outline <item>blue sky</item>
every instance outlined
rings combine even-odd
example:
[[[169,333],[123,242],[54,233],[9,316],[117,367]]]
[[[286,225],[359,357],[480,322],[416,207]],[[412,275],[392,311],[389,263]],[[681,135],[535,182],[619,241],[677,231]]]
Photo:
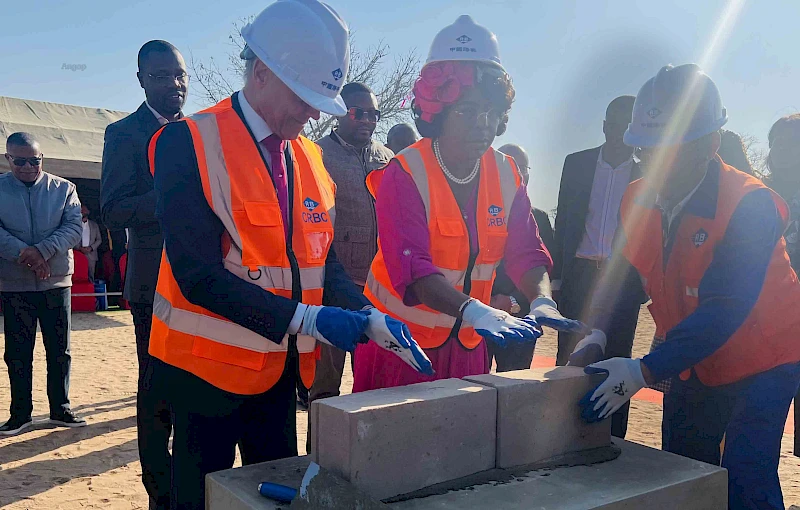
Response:
[[[507,133],[494,143],[518,142],[527,148],[533,157],[530,192],[534,205],[547,209],[555,207],[561,167],[566,154],[602,143],[601,123],[607,103],[619,94],[635,94],[640,86],[664,64],[701,61],[729,0],[492,0],[470,1],[434,0],[328,0],[357,32],[357,45],[366,47],[382,39],[398,54],[415,48],[423,58],[435,33],[465,12],[498,35],[504,64],[514,79],[517,95]],[[248,0],[226,3],[208,0],[187,2],[92,0],[51,1],[31,0],[5,6],[0,41],[0,95],[132,111],[144,98],[136,80],[136,53],[143,42],[156,38],[171,40],[187,56],[224,58],[233,23],[264,8],[270,2]],[[779,117],[800,108],[797,83],[800,76],[798,23],[800,2],[792,0],[746,0],[731,30],[721,39],[707,69],[721,90],[730,118],[728,128],[764,139],[771,123]],[[86,65],[83,71],[62,70],[63,64]],[[201,106],[190,97],[188,112]]]

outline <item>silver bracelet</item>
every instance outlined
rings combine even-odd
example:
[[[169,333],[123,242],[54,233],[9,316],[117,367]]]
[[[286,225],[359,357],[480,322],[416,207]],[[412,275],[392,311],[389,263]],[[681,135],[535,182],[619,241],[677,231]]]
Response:
[[[465,309],[471,302],[475,301],[475,298],[471,297],[469,297],[465,302],[461,304],[458,310],[458,314],[456,318],[463,319],[463,313]]]

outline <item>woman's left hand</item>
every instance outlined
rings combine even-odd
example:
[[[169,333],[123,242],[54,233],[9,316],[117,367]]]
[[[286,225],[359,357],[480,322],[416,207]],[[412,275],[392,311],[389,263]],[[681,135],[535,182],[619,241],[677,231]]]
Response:
[[[556,303],[551,299],[543,296],[534,300],[531,304],[531,312],[529,316],[534,318],[538,324],[560,331],[587,335],[591,333],[591,329],[580,321],[566,318],[557,310]]]

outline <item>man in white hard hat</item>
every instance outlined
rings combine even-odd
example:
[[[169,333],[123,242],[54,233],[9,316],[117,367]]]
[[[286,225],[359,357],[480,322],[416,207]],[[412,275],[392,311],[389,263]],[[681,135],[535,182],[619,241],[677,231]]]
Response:
[[[346,273],[332,251],[335,187],[323,164],[319,146],[299,135],[309,118],[319,118],[320,111],[341,116],[346,110],[339,93],[348,71],[348,29],[332,8],[315,0],[279,0],[269,6],[241,31],[247,45],[242,55],[247,61],[244,88],[216,105],[155,132],[148,148],[159,220],[165,243],[153,306],[153,321],[149,349],[152,359],[148,380],[155,388],[165,388],[173,417],[171,509],[204,509],[205,474],[232,467],[238,444],[244,465],[297,455],[295,420],[295,388],[299,379],[307,389],[313,382],[319,341],[351,352],[368,337],[421,372],[431,373],[430,363],[403,324],[373,309]]]
[[[669,379],[671,386],[664,396],[663,450],[720,465],[720,441],[726,437],[721,463],[728,470],[730,509],[784,508],[777,471],[782,436],[788,410],[800,382],[800,319],[795,308],[800,299],[800,284],[789,262],[782,235],[789,216],[787,204],[762,182],[726,164],[716,153],[720,145],[720,130],[728,118],[715,83],[694,64],[676,67],[667,66],[643,86],[636,98],[632,120],[624,136],[625,143],[635,147],[646,177],[629,185],[621,205],[622,234],[613,257],[624,257],[638,272],[652,301],[650,310],[663,343],[642,359],[613,358],[587,366],[586,372],[607,372],[608,378],[581,401],[583,417],[591,422],[608,417],[643,387]],[[603,347],[615,283],[613,259],[593,299],[594,333],[579,343],[571,361],[577,360],[582,351]]]

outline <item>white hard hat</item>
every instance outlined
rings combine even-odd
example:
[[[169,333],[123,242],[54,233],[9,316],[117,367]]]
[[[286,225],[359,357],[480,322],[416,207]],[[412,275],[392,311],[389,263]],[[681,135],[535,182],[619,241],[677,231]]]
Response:
[[[426,64],[441,61],[477,61],[493,65],[504,71],[500,57],[498,41],[495,35],[486,28],[475,23],[469,15],[461,15],[453,24],[446,27],[439,32],[434,39],[430,49]]]
[[[675,67],[671,65],[663,67],[656,76],[647,81],[637,95],[634,105],[632,120],[625,133],[623,140],[626,145],[636,147],[649,147],[687,143],[719,130],[728,120],[719,91],[713,80],[709,77],[695,64],[687,64]]]
[[[246,59],[257,57],[298,96],[311,107],[331,115],[342,116],[348,111],[340,95],[340,91],[347,78],[349,63],[348,27],[342,18],[329,6],[316,0],[278,0],[266,8],[240,31],[246,45],[240,56]]]

